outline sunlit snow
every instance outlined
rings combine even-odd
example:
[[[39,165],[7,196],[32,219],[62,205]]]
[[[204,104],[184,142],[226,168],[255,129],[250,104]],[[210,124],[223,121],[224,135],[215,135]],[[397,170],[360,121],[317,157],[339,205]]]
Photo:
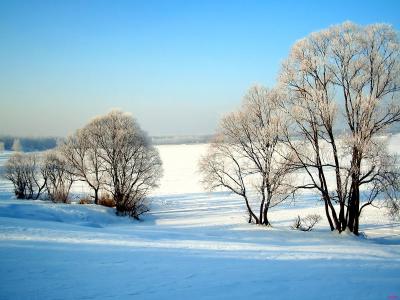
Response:
[[[151,196],[151,211],[138,222],[128,218],[115,216],[113,209],[94,205],[56,204],[43,201],[12,200],[11,186],[2,179],[0,186],[0,299],[387,299],[395,296],[400,297],[400,224],[389,219],[383,210],[368,208],[362,216],[360,229],[365,235],[357,238],[351,235],[331,233],[324,218],[312,232],[293,231],[289,228],[296,216],[317,213],[324,217],[323,208],[314,194],[301,194],[294,203],[290,202],[272,209],[270,217],[273,227],[269,228],[248,224],[243,201],[238,197],[223,191],[211,193],[203,191],[197,171],[197,161],[206,150],[206,145],[172,145],[158,146],[164,165],[164,177],[159,188]],[[392,151],[400,151],[400,136],[394,136],[389,144]],[[74,186],[75,194],[84,192],[84,186]],[[1,155],[0,164],[4,164],[7,154]]]

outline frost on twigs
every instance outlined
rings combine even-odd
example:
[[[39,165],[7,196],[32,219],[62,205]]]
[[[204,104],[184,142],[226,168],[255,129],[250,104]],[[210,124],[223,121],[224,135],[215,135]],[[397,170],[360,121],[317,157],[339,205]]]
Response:
[[[241,108],[222,119],[215,138],[209,147],[207,154],[200,160],[200,170],[203,176],[202,182],[208,190],[225,189],[243,197],[249,216],[248,222],[270,226],[268,215],[269,209],[288,199],[291,193],[291,170],[286,161],[290,154],[282,144],[281,140],[287,126],[287,119],[282,108],[282,96],[279,91],[259,86],[253,86],[246,94]]]
[[[40,169],[42,168],[43,162],[42,158],[38,155],[34,153],[27,153],[15,152],[8,160],[5,164],[5,171],[3,176],[13,184],[15,196],[19,199],[38,199],[44,190],[45,188],[45,180],[41,176]]]
[[[69,203],[69,195],[72,184],[77,180],[74,175],[71,171],[71,167],[61,154],[57,150],[53,150],[46,153],[44,157],[44,161],[41,167],[41,172],[42,176],[45,180],[48,199],[54,202]]]
[[[286,144],[294,153],[293,167],[306,172],[310,182],[297,188],[319,191],[326,207],[325,214],[331,230],[343,231],[348,230],[359,235],[360,216],[364,208],[371,206],[376,199],[384,197],[395,210],[397,202],[394,186],[399,177],[399,173],[391,162],[394,158],[392,154],[388,153],[386,145],[381,145],[381,138],[391,126],[400,121],[400,45],[397,32],[388,24],[377,24],[362,26],[347,22],[312,34],[296,42],[282,68],[279,78],[279,86],[284,89],[287,96],[284,106],[292,123],[286,137]],[[298,137],[298,141],[294,141],[293,136]]]
[[[148,210],[145,204],[146,197],[152,188],[157,187],[158,182],[162,175],[162,163],[157,150],[151,143],[147,135],[140,127],[136,120],[131,116],[120,111],[113,111],[106,115],[95,118],[85,128],[92,141],[92,146],[96,151],[96,157],[90,165],[99,162],[99,171],[92,172],[91,180],[86,180],[92,182],[96,189],[100,187],[111,194],[114,201],[118,215],[128,215],[134,218],[138,219],[140,215]],[[87,170],[83,170],[86,172],[81,172],[81,177],[89,178]],[[94,151],[87,152],[93,156]],[[102,175],[97,177],[97,173]]]

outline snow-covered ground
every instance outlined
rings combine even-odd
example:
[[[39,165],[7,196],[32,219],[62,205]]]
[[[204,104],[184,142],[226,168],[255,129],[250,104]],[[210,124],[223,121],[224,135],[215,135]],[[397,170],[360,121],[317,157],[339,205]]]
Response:
[[[202,190],[196,170],[198,158],[206,149],[206,145],[167,145],[159,147],[164,166],[164,177],[159,188],[152,195],[152,211],[140,222],[115,216],[112,209],[91,205],[67,205],[36,201],[13,200],[9,183],[0,180],[0,299],[400,299],[400,224],[389,220],[382,210],[370,207],[363,216],[361,229],[367,237],[357,238],[347,234],[338,235],[329,231],[325,220],[318,224],[314,232],[301,232],[288,229],[295,217],[315,213],[324,214],[314,195],[303,195],[295,201],[273,209],[270,218],[275,227],[269,229],[247,224],[243,201],[239,198],[224,192],[207,193]],[[392,151],[400,150],[400,136],[395,136],[390,143]],[[4,162],[6,155],[0,156],[0,165]]]

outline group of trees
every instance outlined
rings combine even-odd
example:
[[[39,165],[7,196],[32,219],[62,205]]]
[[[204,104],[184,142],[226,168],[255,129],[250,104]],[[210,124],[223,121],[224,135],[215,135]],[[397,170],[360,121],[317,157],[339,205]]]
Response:
[[[45,191],[47,197],[54,202],[67,202],[72,184],[76,181],[86,182],[92,191],[92,195],[95,204],[99,204],[100,193],[111,193],[118,214],[128,214],[136,219],[147,209],[144,203],[145,198],[149,191],[156,186],[162,174],[161,161],[158,152],[151,144],[148,137],[131,116],[119,111],[113,111],[106,115],[96,118],[70,136],[55,149],[49,151],[43,155],[33,154],[26,154],[18,152],[11,156],[5,167],[5,175],[13,184],[17,198],[30,199],[38,199]]]
[[[214,139],[200,163],[204,183],[210,190],[224,188],[244,198],[250,222],[270,226],[269,209],[291,197],[301,190],[317,191],[324,204],[325,214],[331,230],[341,231],[348,230],[358,236],[360,214],[379,197],[395,216],[399,214],[400,172],[396,156],[389,153],[383,137],[390,126],[400,121],[400,46],[398,34],[390,25],[380,24],[361,26],[348,22],[311,34],[296,42],[282,67],[276,87],[269,89],[257,85],[248,91],[240,108],[222,119]],[[41,157],[34,154],[14,154],[6,164],[6,176],[13,182],[17,198],[37,199],[45,190],[52,201],[67,201],[72,183],[77,180],[86,182],[93,192],[94,203],[98,204],[101,191],[110,193],[116,204],[117,212],[137,217],[144,211],[143,201],[149,190],[156,186],[161,173],[161,162],[158,153],[133,118],[119,111],[113,111],[107,115],[95,119],[67,139],[56,149]],[[308,229],[299,219],[295,227]]]
[[[364,208],[372,204],[375,199],[382,197],[395,215],[399,213],[400,173],[396,157],[388,152],[386,145],[381,137],[392,124],[400,121],[400,46],[397,32],[390,25],[380,24],[361,26],[347,22],[312,34],[296,42],[282,68],[277,86],[270,90],[260,87],[253,87],[245,97],[242,107],[222,120],[216,136],[200,166],[206,186],[212,189],[224,187],[244,198],[250,217],[255,223],[269,225],[267,214],[270,207],[279,203],[297,191],[304,189],[317,191],[325,205],[325,213],[331,229],[341,232],[347,230],[359,235],[359,218]],[[254,212],[249,200],[250,190],[259,207],[258,215]],[[307,181],[292,180],[298,174],[305,174]]]

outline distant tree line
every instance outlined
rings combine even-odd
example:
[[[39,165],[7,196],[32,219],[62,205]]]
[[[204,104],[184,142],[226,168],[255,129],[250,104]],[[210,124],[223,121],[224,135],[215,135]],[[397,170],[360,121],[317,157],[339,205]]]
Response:
[[[153,143],[153,144],[158,145],[181,144],[192,144],[209,143],[212,139],[213,135],[178,135],[176,136],[152,136],[151,139]]]
[[[0,151],[14,151],[13,145],[17,140],[20,144],[20,151],[29,152],[44,151],[58,147],[56,146],[63,141],[63,138],[57,137],[26,137],[4,136],[0,136]],[[213,135],[194,135],[192,136],[186,135],[182,136],[154,136],[150,137],[152,144],[156,145],[179,144],[192,144],[207,143],[211,141]]]
[[[55,148],[59,139],[55,137],[24,137],[4,136],[0,136],[0,142],[3,146],[0,150],[12,151],[15,141],[19,141],[21,150],[25,152],[43,151]]]
[[[162,175],[162,166],[158,152],[152,145],[146,134],[129,114],[118,111],[114,111],[104,116],[97,117],[63,141],[55,148],[43,153],[23,153],[15,149],[14,153],[5,164],[4,176],[13,183],[15,195],[19,199],[35,199],[44,198],[56,202],[68,203],[70,198],[70,190],[73,183],[77,181],[85,182],[92,191],[92,196],[94,204],[102,204],[101,199],[109,199],[116,208],[117,213],[121,215],[128,215],[137,218],[149,208],[145,204],[146,197],[151,189],[157,186],[159,180]]]

